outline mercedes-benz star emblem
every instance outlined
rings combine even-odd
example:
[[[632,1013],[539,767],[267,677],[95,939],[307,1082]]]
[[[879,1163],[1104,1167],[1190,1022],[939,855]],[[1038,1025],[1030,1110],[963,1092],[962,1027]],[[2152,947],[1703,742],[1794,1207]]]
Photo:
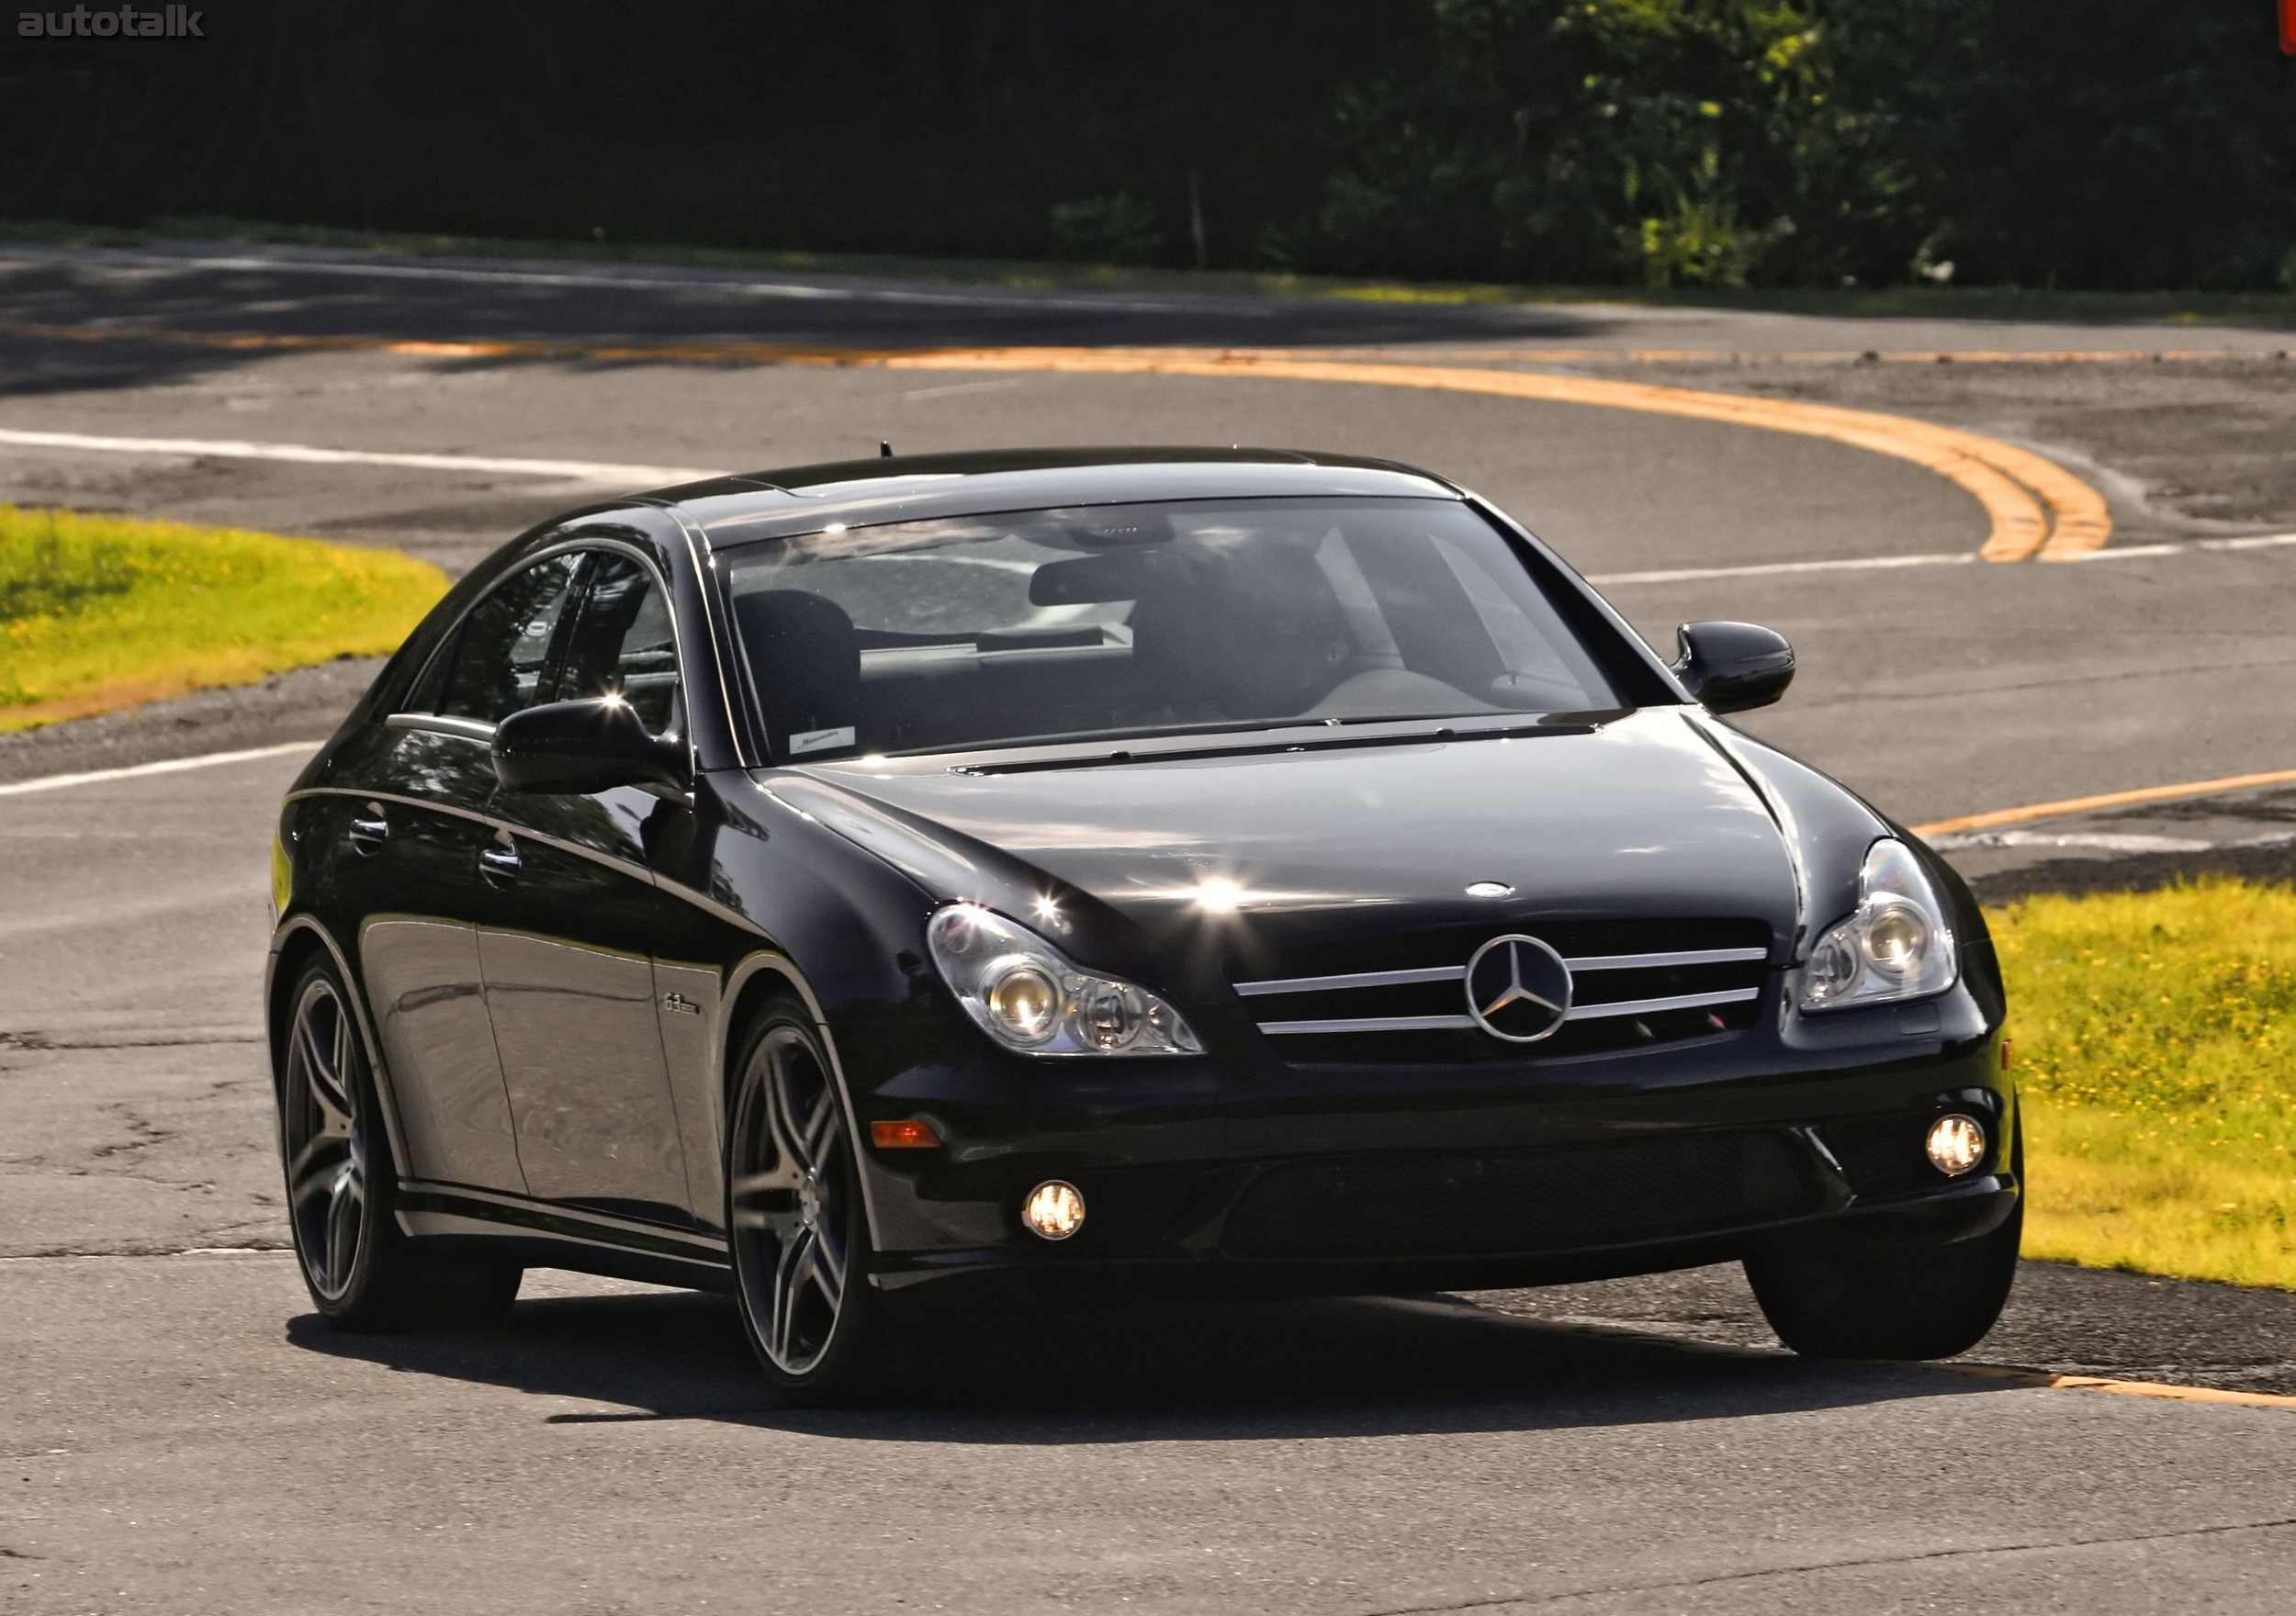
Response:
[[[1507,935],[1486,941],[1469,960],[1464,980],[1469,1015],[1478,1026],[1496,1038],[1514,1043],[1536,1042],[1551,1035],[1563,1024],[1571,1003],[1572,981],[1563,959],[1548,945],[1529,936]]]

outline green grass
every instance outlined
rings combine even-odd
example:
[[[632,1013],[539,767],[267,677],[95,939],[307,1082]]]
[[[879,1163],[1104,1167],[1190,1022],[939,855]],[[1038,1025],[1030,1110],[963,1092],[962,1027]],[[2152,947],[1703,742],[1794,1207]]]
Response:
[[[2212,879],[2151,892],[2029,898],[1990,916],[2009,983],[2016,1075],[2024,1099],[2032,1195],[2025,1245],[2027,1255],[2155,1274],[2296,1289],[2296,890]]]
[[[2119,323],[2296,325],[2296,293],[2203,291],[2094,292],[1996,286],[1899,286],[1846,289],[1772,287],[1729,289],[1423,282],[1242,270],[1191,270],[989,258],[960,258],[727,248],[658,242],[543,240],[367,230],[198,217],[160,219],[131,228],[44,220],[0,221],[0,241],[128,247],[157,241],[187,239],[361,249],[403,254],[516,258],[886,275],[1012,288],[1212,291],[1424,304],[1565,304],[1593,302],[1739,309],[1869,319],[2000,320],[2109,326]]]
[[[0,506],[0,733],[210,687],[242,682],[339,656],[377,655],[391,651],[445,590],[445,578],[434,567],[398,555],[299,538]]]

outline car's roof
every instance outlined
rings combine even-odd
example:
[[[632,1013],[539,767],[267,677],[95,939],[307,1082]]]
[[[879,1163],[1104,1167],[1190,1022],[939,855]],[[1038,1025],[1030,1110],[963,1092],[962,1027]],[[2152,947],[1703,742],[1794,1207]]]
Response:
[[[1077,505],[1191,499],[1297,497],[1461,498],[1461,490],[1441,478],[1401,463],[1356,456],[1246,447],[1151,446],[1022,449],[873,458],[771,469],[663,489],[651,497],[681,507],[718,544],[735,544],[814,532],[833,522],[854,525]]]

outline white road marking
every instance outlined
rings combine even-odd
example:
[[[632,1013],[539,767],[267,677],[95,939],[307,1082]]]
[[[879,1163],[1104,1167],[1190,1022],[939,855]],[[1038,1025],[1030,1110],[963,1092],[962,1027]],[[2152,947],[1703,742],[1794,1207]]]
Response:
[[[1929,845],[1942,851],[1986,847],[2065,847],[2130,853],[2185,853],[2209,850],[2217,844],[2205,839],[2129,833],[2065,833],[2009,830],[1965,833],[1932,838]]]
[[[1599,587],[1665,583],[1762,576],[1908,567],[1964,564],[1979,558],[1965,553],[1931,553],[1888,556],[1850,558],[1702,568],[1689,568],[1590,576],[1587,581]],[[2077,554],[2066,558],[2083,564],[2121,559],[2153,558],[2190,554],[2195,551],[2236,552],[2296,546],[2296,533],[2112,547]]]
[[[1025,378],[1007,379],[954,384],[904,392],[896,396],[904,402],[939,397],[992,390],[1009,390],[1028,385]]]
[[[1200,312],[1209,305],[1247,317],[1266,318],[1278,311],[1275,307],[1237,299],[1187,297],[1147,298],[1103,294],[1050,296],[1030,291],[971,292],[720,279],[673,273],[647,275],[582,271],[553,271],[478,267],[461,264],[323,260],[254,255],[196,256],[114,251],[65,254],[6,253],[0,262],[65,262],[99,268],[108,264],[132,264],[159,268],[240,271],[310,275],[647,291],[704,291],[779,299],[989,309],[1153,312],[1177,311]]]
[[[653,487],[701,480],[722,475],[714,469],[577,461],[333,449],[302,444],[239,441],[99,436],[91,434],[0,429],[0,445],[127,454],[252,459],[321,465],[366,465],[433,470],[480,472],[578,481],[606,486]]]
[[[2199,547],[2206,550],[2233,551],[2296,545],[2296,533],[2275,534],[2207,540],[2199,541]]]
[[[1975,553],[1958,552],[1749,565],[1737,567],[1672,569],[1590,576],[1587,581],[1598,587],[1629,584],[1665,583],[1731,578],[1971,564],[1980,559]]]
[[[2296,533],[2194,541],[2190,543],[2165,543],[2144,545],[2108,547],[2074,556],[2070,559],[2085,563],[2107,560],[2154,557],[2187,554],[2193,550],[2234,552],[2282,547],[2296,545]]]
[[[2132,853],[2180,853],[2260,847],[2276,847],[2296,841],[2296,832],[2277,832],[2224,840],[2214,840],[2129,833],[2088,832],[2055,833],[2009,830],[1958,833],[1925,838],[1932,847],[1945,851],[1991,847],[2062,847]]]
[[[312,750],[323,743],[318,740],[305,740],[264,747],[222,752],[113,769],[53,775],[0,785],[0,796],[25,794],[100,782],[179,772]]]
[[[333,449],[310,445],[243,441],[127,437],[0,428],[0,446],[264,460],[318,465],[367,465],[433,470],[478,472],[576,481],[605,486],[657,487],[707,479],[726,474],[709,468],[472,455]],[[1847,571],[1881,570],[1969,564],[1980,558],[1972,553],[1953,552],[1653,570],[1589,576],[1588,581],[1599,588]],[[2296,533],[2106,548],[2069,557],[2082,563],[2182,555],[2193,550],[2242,551],[2296,545]]]
[[[2084,562],[2109,559],[2147,558],[2186,554],[2189,546],[2180,543],[2160,543],[2151,544],[2121,546],[2076,553],[2070,559]]]
[[[62,1251],[0,1256],[0,1265],[71,1261],[142,1261],[192,1257],[276,1257],[292,1255],[292,1249],[287,1245],[269,1246],[203,1247],[150,1251]],[[49,1450],[51,1453],[61,1453],[66,1450]]]

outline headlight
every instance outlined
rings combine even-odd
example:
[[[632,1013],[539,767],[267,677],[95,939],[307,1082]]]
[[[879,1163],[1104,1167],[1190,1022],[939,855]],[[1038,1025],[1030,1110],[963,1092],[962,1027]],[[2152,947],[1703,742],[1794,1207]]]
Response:
[[[997,1042],[1014,1050],[1049,1056],[1191,1054],[1202,1051],[1200,1041],[1176,1010],[1158,995],[1131,983],[1086,971],[1032,932],[991,911],[971,903],[954,903],[938,911],[928,926],[928,942],[935,963],[970,1016]]]
[[[1806,1012],[1908,1000],[1938,993],[1952,986],[1958,974],[1954,938],[1930,883],[1908,848],[1895,839],[1883,839],[1871,847],[1861,872],[1859,908],[1829,928],[1815,942],[1803,973],[1799,1003]]]

